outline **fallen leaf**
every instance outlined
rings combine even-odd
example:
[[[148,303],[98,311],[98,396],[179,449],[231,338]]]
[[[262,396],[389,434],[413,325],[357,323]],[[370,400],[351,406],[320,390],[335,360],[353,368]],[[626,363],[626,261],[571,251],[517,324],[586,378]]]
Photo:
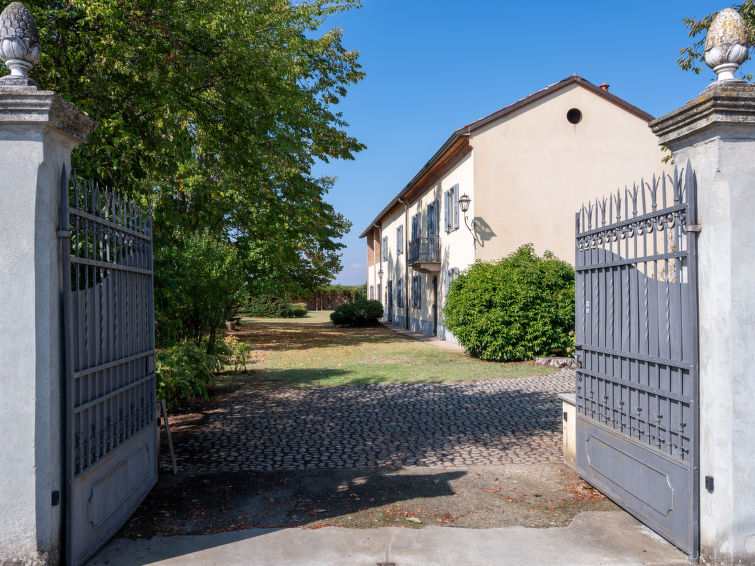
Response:
[[[413,523],[421,524],[422,522],[419,518],[413,517],[407,517],[406,520]]]

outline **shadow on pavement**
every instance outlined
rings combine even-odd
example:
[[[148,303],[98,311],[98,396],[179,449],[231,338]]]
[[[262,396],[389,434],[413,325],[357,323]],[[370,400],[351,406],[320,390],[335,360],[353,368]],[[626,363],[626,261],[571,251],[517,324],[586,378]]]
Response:
[[[363,524],[350,524],[357,527],[371,527],[397,523],[401,526],[420,525],[409,520],[414,510],[401,505],[406,501],[453,496],[455,492],[449,483],[466,475],[466,471],[445,471],[429,470],[425,473],[403,475],[391,470],[334,470],[317,472],[232,472],[174,476],[162,474],[159,482],[118,536],[131,538],[212,533],[250,528],[321,527],[336,524],[331,520],[339,516],[350,520],[357,514]]]

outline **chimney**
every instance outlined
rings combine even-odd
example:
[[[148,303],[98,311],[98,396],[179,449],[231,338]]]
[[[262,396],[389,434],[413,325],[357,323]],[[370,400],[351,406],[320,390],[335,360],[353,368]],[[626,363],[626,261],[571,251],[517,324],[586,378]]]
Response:
[[[609,92],[609,87],[610,85],[604,82],[600,86],[601,89],[606,92]]]

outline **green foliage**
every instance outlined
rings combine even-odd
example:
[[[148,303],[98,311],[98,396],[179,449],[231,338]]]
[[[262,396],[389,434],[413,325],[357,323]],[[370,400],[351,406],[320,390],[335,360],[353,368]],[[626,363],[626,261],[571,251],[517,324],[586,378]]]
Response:
[[[363,78],[357,52],[345,49],[341,30],[319,31],[325,20],[360,4],[356,0],[26,0],[39,26],[43,48],[40,62],[31,72],[44,89],[55,90],[98,121],[99,126],[73,155],[73,165],[82,177],[94,177],[104,184],[153,203],[155,253],[165,259],[191,235],[206,230],[236,248],[251,292],[283,295],[325,285],[340,268],[340,239],[351,224],[325,200],[334,179],[314,177],[311,169],[318,160],[352,159],[364,146],[345,132],[348,125],[336,107],[350,86]],[[157,294],[163,294],[161,322],[165,329],[172,316],[170,300],[183,301],[177,289],[169,286],[173,276],[155,280]]]
[[[302,303],[292,304],[292,316],[300,318],[305,317],[308,311],[305,305],[300,304]]]
[[[235,315],[245,290],[245,274],[238,257],[238,252],[234,246],[217,238],[205,230],[179,239],[176,246],[159,248],[155,256],[155,283],[156,325],[158,344],[167,344],[179,341],[191,340],[198,347],[206,334],[211,338],[206,343],[209,354],[214,350],[217,330],[223,327],[224,322]]]
[[[234,371],[238,372],[242,367],[245,372],[248,363],[252,361],[251,354],[253,350],[253,346],[247,342],[241,341],[236,336],[229,336],[224,339],[224,356],[223,361],[225,365],[234,365]]]
[[[718,12],[714,12],[702,18],[684,18],[683,22],[689,29],[689,38],[699,38],[692,44],[680,50],[680,58],[676,61],[682,69],[691,71],[698,74],[703,70],[704,56],[705,35],[713,20]],[[751,45],[755,44],[755,0],[745,0],[743,3],[732,6],[735,10],[741,14],[751,33]],[[744,78],[750,81],[754,75],[748,74]]]
[[[337,307],[330,317],[334,325],[341,326],[353,326],[357,327],[370,326],[374,326],[379,324],[379,320],[383,315],[383,307],[380,301],[359,299],[357,300]]]
[[[232,336],[224,339],[216,336],[212,345],[207,344],[210,339],[206,338],[198,345],[191,341],[176,343],[164,348],[159,348],[155,351],[157,383],[157,398],[165,399],[169,409],[178,406],[186,406],[199,399],[208,399],[208,389],[214,381],[216,373],[223,370],[224,366],[233,365],[235,370],[246,369],[248,363],[252,361],[251,356],[253,346]]]
[[[213,371],[216,369],[213,356],[207,354],[206,349],[191,342],[173,344],[166,348],[156,350],[157,397],[165,399],[169,409],[173,407],[191,402],[199,398],[207,399],[207,389],[213,378]]]
[[[558,259],[549,251],[542,257],[536,256],[532,244],[527,244],[497,263],[478,262],[451,284],[444,311],[446,325],[472,356],[486,360],[505,361],[519,361],[556,353],[566,353],[573,343],[574,318],[575,290],[574,270],[569,264]]]
[[[248,298],[241,311],[246,316],[272,318],[288,318],[293,316],[293,311],[292,304],[286,299],[280,297],[267,295],[252,296]]]
[[[324,298],[334,301],[343,298],[347,299],[349,302],[353,302],[359,299],[367,300],[367,284],[351,286],[339,285],[330,285],[316,288],[314,292],[319,294]]]

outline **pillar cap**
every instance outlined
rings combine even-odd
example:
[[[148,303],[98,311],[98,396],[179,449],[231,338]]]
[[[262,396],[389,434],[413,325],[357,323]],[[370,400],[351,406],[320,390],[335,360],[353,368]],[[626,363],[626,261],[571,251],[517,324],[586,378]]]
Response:
[[[755,125],[755,85],[742,81],[730,80],[716,82],[711,85],[696,98],[680,108],[650,122],[649,126],[654,134],[659,137],[659,144],[668,145],[680,139],[693,135],[699,131],[716,124],[740,125],[745,124]]]
[[[0,128],[7,125],[29,125],[33,124],[48,125],[61,130],[79,143],[84,143],[88,135],[96,128],[97,122],[55,92],[39,90],[35,87],[4,86],[0,82]]]

